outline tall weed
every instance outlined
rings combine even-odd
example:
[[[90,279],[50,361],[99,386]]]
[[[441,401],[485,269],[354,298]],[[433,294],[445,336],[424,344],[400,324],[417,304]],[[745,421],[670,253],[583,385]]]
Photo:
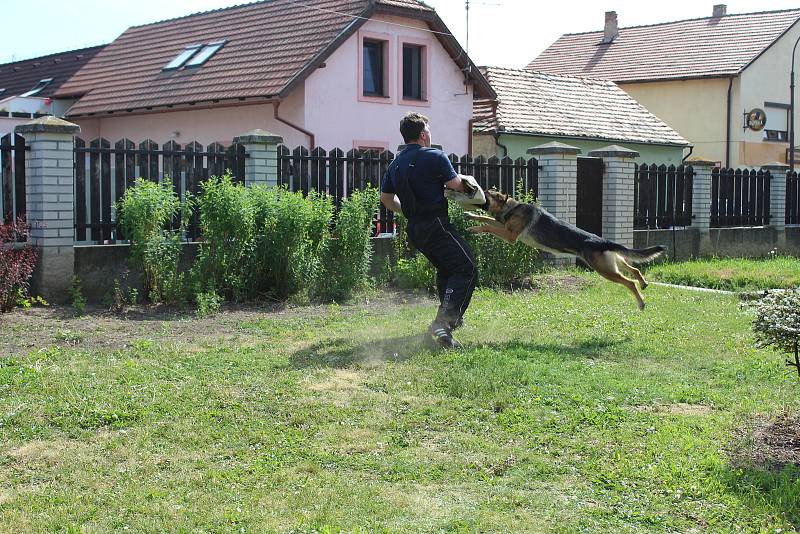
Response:
[[[336,221],[333,239],[323,241],[320,268],[316,271],[310,291],[312,298],[325,302],[342,301],[351,297],[354,292],[366,285],[372,253],[372,224],[377,213],[379,194],[375,188],[354,191],[348,199],[343,200]]]
[[[135,182],[134,187],[127,189],[123,197],[117,204],[120,227],[123,236],[131,241],[131,260],[143,273],[143,286],[145,295],[150,301],[177,304],[183,300],[184,291],[184,275],[179,270],[179,262],[181,253],[180,232],[171,231],[167,229],[169,223],[182,209],[185,213],[189,208],[192,201],[182,203],[168,183],[160,184],[139,178]]]

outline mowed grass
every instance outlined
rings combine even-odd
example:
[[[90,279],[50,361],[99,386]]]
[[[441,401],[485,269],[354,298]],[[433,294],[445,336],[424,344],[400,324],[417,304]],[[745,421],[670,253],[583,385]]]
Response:
[[[230,311],[213,318],[70,318],[53,311],[4,316],[0,344],[6,353],[0,360],[0,532],[212,531],[281,532],[772,532],[800,527],[800,470],[796,465],[766,466],[749,461],[753,424],[780,416],[797,416],[800,386],[776,354],[754,349],[746,315],[733,297],[652,287],[647,290],[648,309],[640,314],[627,290],[587,274],[553,289],[509,294],[485,291],[477,293],[460,336],[465,351],[435,354],[421,348],[420,335],[435,310],[432,302],[384,296],[367,305],[290,310],[279,313]]]
[[[733,258],[697,260],[685,262],[656,264],[647,269],[647,275],[654,280],[668,283],[734,291],[752,291],[766,289],[787,288],[800,286],[800,258],[784,256],[767,259],[755,259]]]

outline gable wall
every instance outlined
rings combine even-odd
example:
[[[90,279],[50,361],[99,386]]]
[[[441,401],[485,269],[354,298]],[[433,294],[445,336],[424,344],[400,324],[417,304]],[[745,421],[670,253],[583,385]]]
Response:
[[[315,71],[305,82],[305,127],[315,133],[318,146],[327,149],[337,147],[346,151],[365,142],[369,145],[382,145],[393,151],[403,142],[399,132],[399,121],[407,111],[416,111],[430,117],[433,142],[442,145],[446,153],[466,154],[468,146],[469,121],[472,116],[472,89],[465,90],[464,77],[459,68],[433,34],[422,30],[428,26],[416,20],[382,15],[366,22],[360,29],[359,33],[387,36],[390,42],[389,63],[389,89],[390,97],[381,102],[360,100],[359,66],[360,44],[358,33],[347,39],[326,61],[326,66]],[[401,102],[401,38],[416,40],[428,46],[429,69],[429,87],[428,102],[424,104]],[[387,22],[413,26],[419,29],[398,26]]]
[[[651,112],[669,125],[694,146],[692,157],[698,156],[715,161],[725,161],[726,120],[728,79],[700,79],[660,82],[617,84]],[[736,127],[732,123],[732,131]]]

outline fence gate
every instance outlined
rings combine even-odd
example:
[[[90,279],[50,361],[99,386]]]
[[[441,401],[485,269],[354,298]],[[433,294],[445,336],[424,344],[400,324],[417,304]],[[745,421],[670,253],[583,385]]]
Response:
[[[602,215],[603,207],[602,203],[603,189],[603,163],[601,158],[579,157],[577,163],[577,191],[576,214],[576,226],[597,235],[602,235]]]

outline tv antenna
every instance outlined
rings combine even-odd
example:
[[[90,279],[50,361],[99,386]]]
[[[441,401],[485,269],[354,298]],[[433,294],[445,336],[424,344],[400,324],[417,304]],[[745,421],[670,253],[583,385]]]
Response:
[[[470,0],[465,0],[466,27],[466,35],[465,50],[468,56],[469,54],[469,20]],[[472,5],[489,6],[499,6],[502,4],[498,2],[487,2],[480,0],[472,0]]]

